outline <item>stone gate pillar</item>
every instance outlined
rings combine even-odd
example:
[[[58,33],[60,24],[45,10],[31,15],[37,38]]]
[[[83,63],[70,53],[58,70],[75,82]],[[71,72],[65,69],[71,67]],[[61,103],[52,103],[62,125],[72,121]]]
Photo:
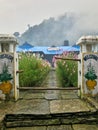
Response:
[[[98,36],[84,36],[82,37],[78,40],[77,45],[80,45],[80,50],[79,59],[81,59],[81,62],[78,63],[78,87],[80,87],[81,88],[79,92],[80,96],[82,97],[86,95],[86,96],[90,96],[93,97],[97,95],[98,93]]]
[[[17,72],[18,68],[18,55],[15,50],[18,43],[16,39],[13,35],[1,34],[0,35],[0,99],[7,100],[13,99],[17,100],[19,97],[19,90],[17,89],[19,86],[19,79],[18,75],[19,76]]]

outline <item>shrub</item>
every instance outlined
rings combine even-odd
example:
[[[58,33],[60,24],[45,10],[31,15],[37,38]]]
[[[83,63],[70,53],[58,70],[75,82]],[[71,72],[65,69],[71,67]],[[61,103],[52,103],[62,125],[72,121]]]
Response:
[[[21,87],[25,87],[36,86],[40,86],[44,79],[48,73],[50,69],[50,64],[44,60],[36,58],[35,56],[27,54],[21,54],[21,57],[19,61],[19,69],[24,71],[23,72],[23,73],[20,74],[19,79],[19,83]]]
[[[56,70],[58,79],[61,86],[64,87],[76,87],[78,82],[78,65],[77,61],[67,60],[57,60],[57,66]],[[77,58],[77,55],[74,53],[66,53],[61,56],[63,58]]]

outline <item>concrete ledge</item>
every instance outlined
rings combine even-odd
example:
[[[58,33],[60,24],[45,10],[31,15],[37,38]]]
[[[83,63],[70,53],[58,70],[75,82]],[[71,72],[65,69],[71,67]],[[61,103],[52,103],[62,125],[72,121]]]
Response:
[[[93,98],[89,97],[86,97],[85,95],[84,100],[85,100],[93,107],[98,111],[98,104]]]
[[[79,112],[75,113],[65,113],[59,114],[61,113],[57,114],[59,113],[55,114],[49,114],[41,115],[35,114],[31,115],[30,113],[30,115],[26,114],[9,114],[5,116],[4,121],[4,125],[6,128],[15,127],[23,127],[38,126],[46,126],[59,125],[63,125],[78,124],[96,124],[94,123],[98,124],[98,112]]]
[[[0,115],[0,130],[3,130],[3,124],[4,116],[6,115]]]

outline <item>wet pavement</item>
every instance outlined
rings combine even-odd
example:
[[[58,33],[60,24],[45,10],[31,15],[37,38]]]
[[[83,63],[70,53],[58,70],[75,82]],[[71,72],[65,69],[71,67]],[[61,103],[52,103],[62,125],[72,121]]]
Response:
[[[82,124],[78,124],[76,125],[72,125],[74,126],[69,125],[65,125],[53,126],[46,126],[48,127],[44,126],[36,127],[30,127],[32,128],[28,127],[16,128],[10,128],[7,130],[98,130],[98,126],[96,125],[88,125]]]
[[[0,102],[0,120],[3,120],[6,114],[33,114],[38,115],[38,114],[42,115],[49,114],[73,113],[78,112],[76,113],[83,112],[94,112],[96,111],[95,107],[91,106],[86,102],[82,100],[78,97],[78,93],[77,90],[24,90],[20,91],[20,99],[16,102],[11,101],[7,102]],[[42,126],[24,127],[10,128],[7,130],[98,130],[98,126],[96,125],[77,124],[75,125],[68,125]],[[43,87],[51,88],[55,88],[60,87],[57,82],[56,75],[54,70],[52,70],[49,74],[45,81],[45,82],[43,85]]]

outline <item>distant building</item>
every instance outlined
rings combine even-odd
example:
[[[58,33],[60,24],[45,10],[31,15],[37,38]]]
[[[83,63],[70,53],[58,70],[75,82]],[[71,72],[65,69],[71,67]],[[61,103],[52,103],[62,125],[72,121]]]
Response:
[[[64,41],[64,46],[69,46],[69,41],[67,40]]]
[[[20,46],[18,46],[16,51],[19,52],[23,52],[21,51],[25,52],[29,52],[32,53],[36,56],[39,56],[40,54],[40,57],[46,60],[48,60],[52,65],[52,62],[53,56],[57,55],[61,55],[65,52],[77,52],[78,54],[79,50],[80,52],[79,47],[75,46],[76,47],[68,46],[67,47],[68,43],[66,46],[61,46],[57,47],[53,46],[52,47],[44,46],[33,46],[30,44],[26,42],[22,45]]]

